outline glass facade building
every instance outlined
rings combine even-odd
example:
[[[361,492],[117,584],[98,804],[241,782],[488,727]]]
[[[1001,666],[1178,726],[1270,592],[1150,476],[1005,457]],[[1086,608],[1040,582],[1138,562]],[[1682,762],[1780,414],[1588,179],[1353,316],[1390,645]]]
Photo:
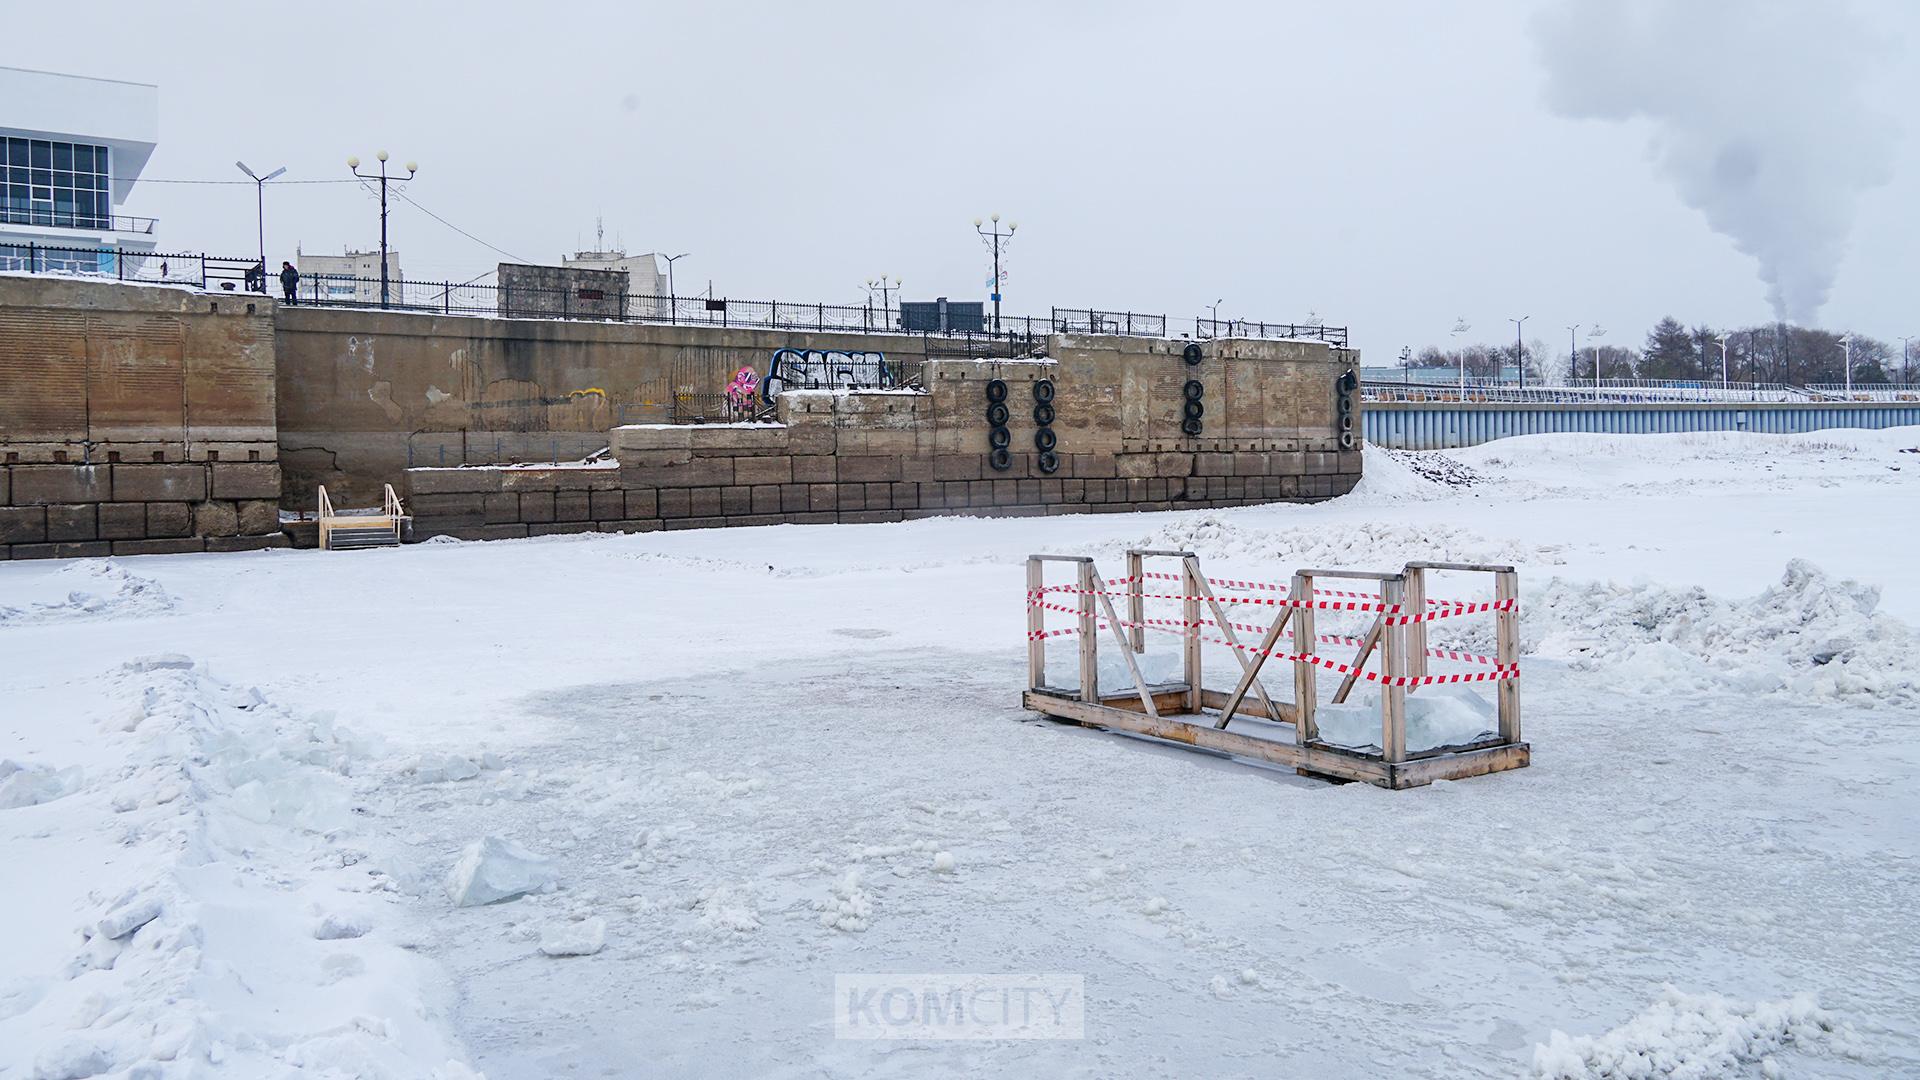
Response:
[[[0,221],[13,224],[103,229],[112,227],[111,153],[104,145],[6,136],[0,156]]]

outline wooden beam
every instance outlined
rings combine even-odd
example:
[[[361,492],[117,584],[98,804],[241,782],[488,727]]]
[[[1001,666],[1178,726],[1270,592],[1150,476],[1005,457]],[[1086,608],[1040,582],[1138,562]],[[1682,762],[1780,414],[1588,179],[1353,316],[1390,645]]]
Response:
[[[1406,649],[1404,666],[1409,677],[1424,678],[1428,673],[1428,622],[1419,621],[1406,624],[1404,628]],[[1408,615],[1424,615],[1427,608],[1426,600],[1427,594],[1425,568],[1410,563],[1406,571],[1405,605]]]
[[[1042,591],[1044,584],[1043,562],[1030,556],[1027,565],[1027,585],[1029,596],[1027,623],[1029,636],[1028,649],[1028,683],[1030,689],[1042,687],[1045,681],[1045,640],[1043,636],[1045,625],[1045,610],[1038,605],[1045,599]]]
[[[1303,656],[1312,656],[1315,650],[1314,610],[1311,605],[1313,576],[1307,572],[1296,572],[1291,581],[1290,599],[1302,606],[1293,609],[1293,652]],[[1317,697],[1316,666],[1305,659],[1294,662],[1296,726],[1297,736],[1303,744],[1317,739],[1317,726],[1314,719]]]
[[[1080,696],[1084,702],[1095,703],[1099,700],[1097,665],[1097,628],[1094,612],[1094,569],[1091,558],[1079,563],[1077,579],[1079,594],[1078,617],[1079,670]]]
[[[1517,671],[1518,649],[1517,573],[1509,568],[1495,573],[1495,600],[1509,606],[1495,612],[1496,644],[1495,660],[1501,665]],[[1500,733],[1503,742],[1520,744],[1522,738],[1518,678],[1510,678],[1496,682],[1497,710]]]
[[[1363,639],[1351,665],[1352,670],[1347,673],[1331,700],[1337,704],[1345,701],[1379,640],[1382,629],[1382,619],[1377,615]]]
[[[1188,712],[1199,714],[1203,706],[1202,648],[1199,631],[1200,615],[1199,600],[1204,578],[1199,572],[1197,558],[1189,554],[1181,558],[1183,590],[1182,618],[1185,623],[1183,641],[1183,670],[1189,689]]]
[[[1383,629],[1380,635],[1382,643],[1382,755],[1388,763],[1400,763],[1406,759],[1406,688],[1398,682],[1403,676],[1405,653],[1405,622],[1401,621],[1405,608],[1405,582],[1399,578],[1382,581],[1380,591]],[[1401,615],[1392,614],[1396,608],[1401,609]]]
[[[1142,582],[1144,563],[1142,553],[1130,550],[1127,554],[1128,594],[1129,619],[1133,625],[1128,628],[1131,652],[1145,653],[1144,607]]]
[[[1224,728],[1226,724],[1237,711],[1240,703],[1273,650],[1281,632],[1288,622],[1300,613],[1297,609],[1288,608],[1279,615],[1264,636],[1253,659],[1246,666],[1240,680],[1222,708],[1221,720],[1218,726]]]
[[[1197,558],[1189,556],[1186,562],[1188,575],[1192,584],[1191,590],[1205,599],[1218,626],[1231,644],[1231,649],[1244,675],[1252,663],[1240,647],[1237,633],[1200,570]],[[1281,721],[1281,714],[1256,676],[1251,684],[1271,719]],[[1232,716],[1239,713],[1237,702],[1234,714],[1223,711],[1217,727],[1224,728]],[[1197,635],[1195,641],[1196,651],[1198,646]],[[1193,621],[1197,621],[1197,611]]]
[[[1135,688],[1147,712],[1156,717],[1160,715],[1136,661],[1127,636],[1104,584],[1096,569],[1092,574],[1095,594],[1102,605],[1109,623],[1109,628],[1119,646],[1124,661],[1133,679]]]
[[[1256,710],[1248,702],[1242,701],[1233,715],[1272,721],[1277,723],[1294,724],[1296,715],[1293,705],[1286,703],[1267,703],[1278,716]],[[1223,711],[1229,696],[1226,692],[1211,690],[1202,690],[1201,708]],[[1224,727],[1224,724],[1216,723],[1216,728]]]

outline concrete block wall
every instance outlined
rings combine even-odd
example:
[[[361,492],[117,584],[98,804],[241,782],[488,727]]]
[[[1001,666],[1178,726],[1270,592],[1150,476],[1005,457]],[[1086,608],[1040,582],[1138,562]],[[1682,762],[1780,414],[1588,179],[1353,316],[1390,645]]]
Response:
[[[944,361],[928,364],[930,392],[790,392],[780,398],[780,423],[767,425],[629,426],[610,431],[612,460],[583,466],[414,469],[405,474],[415,539],[441,535],[488,539],[571,532],[895,521],[942,515],[1012,516],[1211,507],[1330,498],[1352,490],[1362,470],[1359,450],[1341,450],[1332,425],[1332,385],[1341,367],[1324,348],[1288,357],[1262,347],[1237,357],[1224,345],[1197,368],[1144,345],[1110,350],[1131,356],[1081,356],[1071,347],[1062,356],[1086,361],[1079,370],[1070,362]],[[985,385],[993,377],[1007,380],[1016,417],[1010,468],[995,470],[988,456]],[[1181,386],[1210,363],[1219,385],[1214,432],[1191,438],[1179,431]],[[1043,474],[1033,440],[1032,385],[1043,377],[1055,383],[1058,468]],[[1116,365],[1143,377],[1106,382]],[[1174,364],[1169,408],[1162,376]],[[1292,390],[1291,403],[1270,396]],[[1138,397],[1131,417],[1123,406]]]
[[[245,550],[287,546],[279,521],[280,466],[273,461],[91,464],[36,463],[0,465],[0,559],[151,554]]]
[[[284,545],[278,518],[281,484],[276,422],[273,305],[262,297],[205,294],[169,287],[118,286],[58,277],[7,277],[0,286],[0,479],[0,559],[243,549]]]

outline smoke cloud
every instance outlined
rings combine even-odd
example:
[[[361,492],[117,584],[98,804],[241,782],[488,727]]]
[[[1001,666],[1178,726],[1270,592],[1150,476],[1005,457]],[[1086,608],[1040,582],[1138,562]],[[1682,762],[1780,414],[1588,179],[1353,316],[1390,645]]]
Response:
[[[1843,4],[1742,0],[1567,0],[1538,15],[1532,30],[1546,70],[1549,107],[1568,118],[1625,121],[1643,117],[1654,125],[1649,155],[1687,205],[1703,212],[1710,227],[1756,259],[1776,318],[1811,326],[1829,297],[1853,221],[1857,194],[1890,180],[1892,129],[1865,101],[1866,66],[1883,55],[1867,30]]]

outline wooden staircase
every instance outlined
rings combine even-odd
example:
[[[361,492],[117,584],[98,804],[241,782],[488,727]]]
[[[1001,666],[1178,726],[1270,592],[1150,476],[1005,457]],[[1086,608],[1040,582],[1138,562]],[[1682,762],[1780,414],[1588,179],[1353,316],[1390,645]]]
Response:
[[[318,490],[318,525],[319,547],[326,550],[347,550],[399,546],[406,524],[410,519],[390,484],[383,486],[383,504],[379,512],[336,512],[323,485]]]

